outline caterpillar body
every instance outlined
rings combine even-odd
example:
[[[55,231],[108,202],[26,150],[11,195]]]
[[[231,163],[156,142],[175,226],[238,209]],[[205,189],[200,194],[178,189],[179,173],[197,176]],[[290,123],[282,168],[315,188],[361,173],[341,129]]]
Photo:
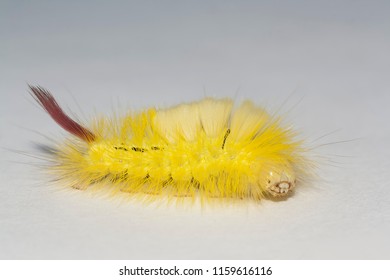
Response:
[[[267,197],[283,197],[289,195],[301,180],[308,162],[304,154],[303,142],[295,139],[297,134],[290,128],[283,127],[280,119],[270,115],[263,109],[247,101],[234,108],[232,100],[207,98],[193,103],[183,104],[167,109],[159,109],[151,108],[139,113],[129,113],[119,118],[101,118],[96,120],[87,128],[66,115],[48,90],[38,86],[30,86],[32,96],[51,117],[64,129],[72,135],[51,151],[52,170],[58,178],[77,189],[96,188],[106,188],[114,192],[125,192],[133,194],[164,195],[179,197],[226,198],[247,198],[257,200]]]

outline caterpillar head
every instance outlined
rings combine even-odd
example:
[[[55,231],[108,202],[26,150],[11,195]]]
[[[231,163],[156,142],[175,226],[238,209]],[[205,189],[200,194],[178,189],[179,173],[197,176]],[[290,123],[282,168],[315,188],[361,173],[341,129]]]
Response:
[[[287,166],[282,167],[284,168],[278,168],[272,169],[268,173],[266,177],[266,182],[265,184],[267,193],[274,197],[283,197],[289,195],[295,187],[296,179],[295,175],[292,169]]]

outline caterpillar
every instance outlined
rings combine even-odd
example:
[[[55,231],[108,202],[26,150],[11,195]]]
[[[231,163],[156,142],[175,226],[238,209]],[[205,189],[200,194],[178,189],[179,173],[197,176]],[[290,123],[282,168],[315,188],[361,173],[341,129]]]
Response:
[[[50,150],[51,170],[58,179],[75,188],[80,189],[96,188],[109,190],[113,193],[123,192],[132,194],[172,196],[176,197],[229,198],[259,200],[265,198],[281,198],[289,196],[303,179],[308,164],[303,141],[296,139],[297,133],[290,127],[283,127],[281,118],[270,115],[265,109],[254,105],[251,101],[246,101],[236,107],[230,98],[221,99],[205,98],[197,102],[187,103],[164,109],[151,108],[137,113],[130,112],[121,117],[98,118],[87,126],[70,118],[62,109],[49,91],[42,87],[29,85],[30,94],[58,125],[70,134],[62,143],[58,143],[56,148]]]

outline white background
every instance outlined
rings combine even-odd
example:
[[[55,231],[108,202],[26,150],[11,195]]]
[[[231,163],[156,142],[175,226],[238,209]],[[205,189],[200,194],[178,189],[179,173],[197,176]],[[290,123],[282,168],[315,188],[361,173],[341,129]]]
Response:
[[[389,1],[81,1],[0,1],[0,8],[0,142],[1,151],[0,174],[0,259],[313,259],[390,259],[390,175],[390,129],[388,124],[390,99],[390,7]],[[229,205],[146,205],[138,202],[98,196],[46,183],[48,179],[39,172],[39,161],[16,152],[21,151],[34,155],[38,154],[33,143],[51,143],[37,132],[60,140],[66,135],[43,111],[38,109],[27,92],[27,83],[38,84],[50,89],[67,111],[71,111],[84,120],[98,112],[110,115],[114,107],[140,109],[150,106],[167,106],[208,96],[229,96],[237,100],[250,99],[273,110],[284,104],[281,110],[313,147],[322,144],[343,141],[347,142],[319,147],[314,153],[319,163],[319,179],[306,188],[298,189],[294,196],[284,201],[245,202]]]
[[[221,266],[224,275],[216,278],[231,279],[270,279],[276,280],[293,279],[310,280],[314,278],[320,280],[332,279],[336,276],[342,279],[355,278],[365,279],[388,280],[390,273],[388,269],[389,261],[382,260],[290,260],[176,260],[82,260],[16,260],[1,260],[0,276],[7,280],[34,279],[50,280],[54,277],[59,280],[78,279],[88,279],[92,278],[97,280],[116,279],[164,279],[213,279],[214,267],[219,275]],[[152,269],[173,271],[176,265],[176,275],[157,275]],[[250,274],[250,268],[259,268],[259,276],[245,275],[243,267],[247,267],[246,272]],[[227,273],[230,269],[241,267],[242,276],[238,273]],[[185,270],[189,273],[189,269],[197,269],[195,275],[187,276]],[[120,270],[125,271],[125,266],[127,275],[120,275]],[[264,267],[264,275],[262,275],[261,267]],[[202,274],[198,270],[202,268]],[[140,268],[143,268],[143,275]],[[146,272],[150,275],[145,276]]]

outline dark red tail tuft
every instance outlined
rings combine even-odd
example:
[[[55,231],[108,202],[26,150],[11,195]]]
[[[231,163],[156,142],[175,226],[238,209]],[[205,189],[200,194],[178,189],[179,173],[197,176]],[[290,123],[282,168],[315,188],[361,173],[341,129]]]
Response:
[[[73,120],[67,115],[64,112],[58,104],[50,92],[43,88],[39,86],[29,86],[30,90],[33,97],[46,112],[51,116],[54,121],[64,129],[70,133],[74,135],[87,142],[91,142],[95,140],[96,136],[90,131],[82,126],[78,123]]]

